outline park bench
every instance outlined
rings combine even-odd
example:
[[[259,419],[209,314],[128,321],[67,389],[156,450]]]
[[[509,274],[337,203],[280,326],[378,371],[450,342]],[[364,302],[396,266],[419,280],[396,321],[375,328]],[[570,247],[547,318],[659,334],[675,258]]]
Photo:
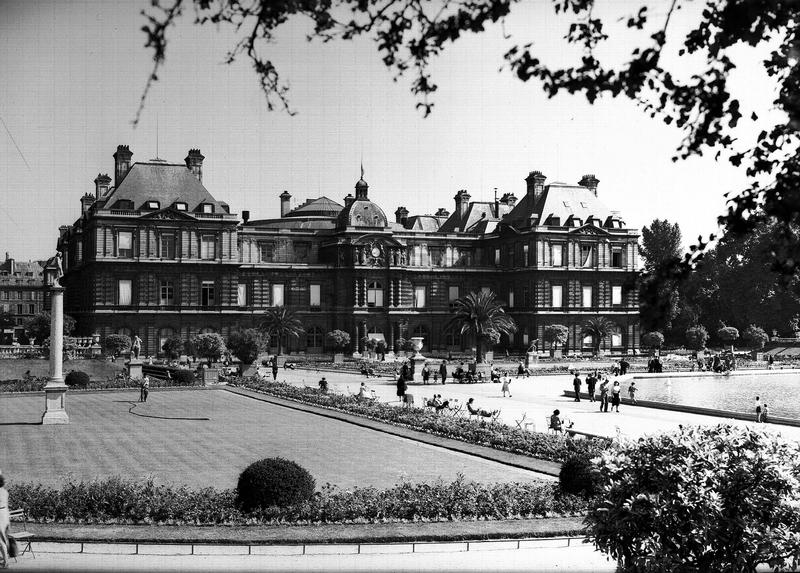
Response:
[[[17,543],[18,549],[18,555],[14,558],[16,563],[18,557],[23,556],[26,552],[30,552],[35,559],[35,554],[32,548],[32,539],[34,534],[25,530],[27,527],[27,515],[23,509],[16,509],[9,512],[10,521],[23,521],[23,531],[9,531],[9,535],[14,538]]]
[[[609,437],[607,436],[598,434],[574,429],[575,428],[564,428],[564,433],[565,431],[568,437],[573,438],[577,435],[579,436],[583,436],[587,438],[601,438],[605,439]]]

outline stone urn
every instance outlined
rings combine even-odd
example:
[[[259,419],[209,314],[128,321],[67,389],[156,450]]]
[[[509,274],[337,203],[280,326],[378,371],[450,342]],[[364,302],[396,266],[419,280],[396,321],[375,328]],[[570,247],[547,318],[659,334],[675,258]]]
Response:
[[[414,352],[413,356],[410,359],[413,364],[413,382],[418,383],[423,382],[422,374],[422,370],[426,362],[426,359],[420,352],[423,346],[424,337],[411,337],[411,341]]]
[[[420,352],[423,346],[424,337],[411,337],[412,346],[414,351],[414,357],[420,356]]]

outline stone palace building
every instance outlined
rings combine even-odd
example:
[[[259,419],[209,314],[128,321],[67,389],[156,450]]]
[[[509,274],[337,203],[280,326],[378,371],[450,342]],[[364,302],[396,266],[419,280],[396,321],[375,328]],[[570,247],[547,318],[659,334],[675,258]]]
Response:
[[[592,342],[580,333],[587,319],[603,315],[614,324],[614,332],[602,343],[605,351],[626,352],[639,347],[638,300],[633,282],[637,268],[639,230],[628,228],[619,213],[611,210],[598,199],[598,178],[586,174],[577,185],[551,182],[538,170],[527,175],[521,199],[508,192],[494,202],[473,202],[466,190],[457,191],[452,213],[442,207],[433,215],[412,215],[404,205],[396,208],[393,221],[369,196],[369,187],[363,176],[340,202],[326,197],[309,199],[293,209],[289,192],[280,193],[280,219],[250,220],[248,211],[233,215],[226,203],[215,198],[203,185],[203,154],[192,148],[181,165],[158,160],[132,163],[133,152],[126,146],[116,148],[114,178],[101,174],[95,180],[95,191],[80,198],[81,217],[71,225],[61,227],[58,248],[64,259],[65,311],[77,319],[79,334],[137,333],[143,340],[143,354],[157,355],[165,339],[176,334],[185,339],[202,332],[218,332],[225,336],[237,328],[256,326],[268,307],[284,306],[298,313],[307,329],[304,338],[291,341],[291,350],[317,354],[325,349],[325,334],[334,329],[347,330],[355,342],[365,337],[382,338],[391,345],[400,337],[423,336],[426,349],[443,352],[467,349],[472,343],[446,328],[453,301],[473,290],[492,289],[520,327],[511,340],[502,340],[500,347],[527,348],[551,323],[569,326],[568,351],[589,351]]]

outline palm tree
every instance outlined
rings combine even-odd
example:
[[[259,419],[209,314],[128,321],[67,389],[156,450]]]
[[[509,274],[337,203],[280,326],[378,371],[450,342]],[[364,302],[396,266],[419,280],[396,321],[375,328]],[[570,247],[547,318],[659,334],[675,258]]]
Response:
[[[588,320],[583,328],[583,335],[591,335],[593,340],[593,352],[596,356],[599,352],[602,341],[610,335],[614,329],[613,323],[604,317],[596,317]]]
[[[456,300],[454,304],[454,314],[445,326],[444,331],[454,327],[463,335],[471,335],[475,339],[478,363],[483,362],[483,343],[496,344],[500,339],[501,334],[511,335],[518,329],[512,317],[506,315],[501,305],[497,302],[495,293],[487,290],[482,290],[478,292],[472,292]]]
[[[289,311],[283,305],[278,307],[270,308],[265,311],[265,315],[259,327],[262,332],[268,336],[276,336],[278,347],[278,355],[282,354],[282,342],[285,337],[288,341],[288,337],[299,338],[305,331],[301,321],[293,311]]]

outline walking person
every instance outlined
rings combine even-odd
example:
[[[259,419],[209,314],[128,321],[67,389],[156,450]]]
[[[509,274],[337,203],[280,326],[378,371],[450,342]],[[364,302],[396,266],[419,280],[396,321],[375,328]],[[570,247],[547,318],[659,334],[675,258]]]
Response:
[[[764,403],[763,407],[762,416],[762,422],[764,423],[768,423],[769,421],[769,411],[768,404]]]
[[[408,369],[407,364],[404,364],[399,375],[397,379],[397,388],[396,395],[401,403],[404,399],[406,394],[407,388],[406,378],[408,374]]]
[[[611,389],[611,403],[612,409],[616,407],[616,412],[619,413],[621,387],[618,381],[615,380]]]
[[[609,402],[609,390],[608,386],[609,382],[607,378],[600,384],[600,412],[608,412]]]
[[[149,388],[150,382],[149,378],[146,374],[142,380],[140,394],[140,401],[146,403],[149,393]]]
[[[278,367],[278,363],[277,356],[273,356],[271,367],[273,376],[273,381],[277,381]]]
[[[441,377],[442,382],[443,386],[446,382],[448,372],[447,371],[447,360],[443,360],[439,368],[439,373]]]
[[[763,413],[761,401],[758,395],[755,399],[755,423],[763,423]]]
[[[506,397],[506,393],[508,393],[508,397],[512,397],[510,393],[510,388],[509,388],[511,381],[511,377],[507,375],[504,375],[502,379],[502,389],[501,387],[503,397]]]
[[[582,384],[582,382],[577,371],[576,370],[575,375],[573,381],[573,385],[575,393],[575,397],[574,402],[580,402],[580,391]]]
[[[589,375],[586,380],[587,385],[587,389],[589,396],[589,400],[592,402],[596,402],[595,397],[597,378],[597,372]]]
[[[637,388],[634,381],[632,381],[628,389],[629,398],[634,406],[637,402],[636,401],[635,393],[636,395]]]
[[[7,568],[9,557],[9,536],[10,514],[8,497],[8,493],[4,486],[5,482],[4,477],[0,470],[0,568]]]

